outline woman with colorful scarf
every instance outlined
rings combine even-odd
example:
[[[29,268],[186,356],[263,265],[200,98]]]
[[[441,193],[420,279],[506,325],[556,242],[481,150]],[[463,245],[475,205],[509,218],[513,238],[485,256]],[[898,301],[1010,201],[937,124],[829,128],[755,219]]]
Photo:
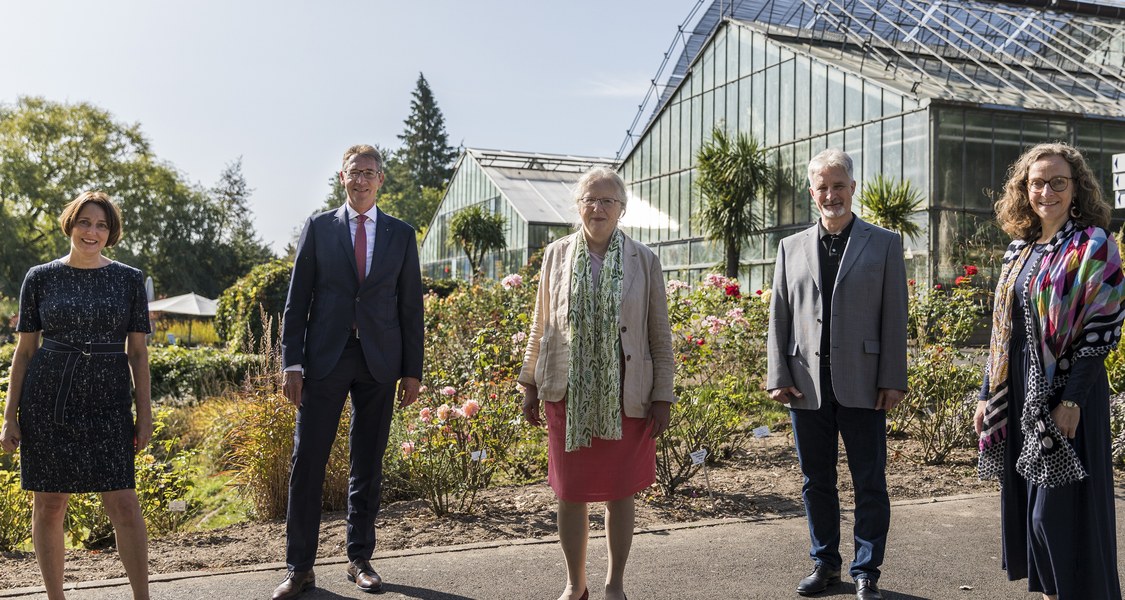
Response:
[[[518,382],[524,387],[523,413],[530,423],[537,426],[545,422],[548,430],[548,482],[558,497],[558,530],[568,573],[567,585],[559,600],[586,600],[589,596],[585,571],[588,530],[587,502],[605,502],[608,558],[605,599],[624,600],[623,578],[634,529],[634,495],[655,482],[655,440],[668,426],[673,395],[673,360],[664,281],[659,260],[651,250],[626,236],[617,225],[626,208],[627,196],[624,183],[614,170],[598,166],[582,176],[575,186],[576,207],[581,218],[580,230],[548,245],[544,253],[534,317]]]
[[[1080,152],[1067,144],[1039,144],[1023,154],[1011,167],[1004,192],[995,207],[1000,225],[1014,240],[1006,251],[996,291],[989,356],[975,418],[976,431],[980,436],[980,476],[1000,479],[1003,564],[1010,580],[1027,578],[1029,591],[1042,593],[1045,598],[1068,600],[1120,600],[1109,420],[1109,387],[1103,359],[1120,341],[1125,287],[1118,248],[1108,229],[1111,209],[1102,197],[1098,182]]]

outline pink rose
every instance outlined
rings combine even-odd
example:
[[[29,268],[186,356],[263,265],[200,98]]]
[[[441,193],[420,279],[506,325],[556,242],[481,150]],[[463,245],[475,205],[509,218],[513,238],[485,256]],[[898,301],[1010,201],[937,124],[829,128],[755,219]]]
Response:
[[[480,405],[477,401],[470,399],[465,402],[462,406],[462,410],[466,417],[471,418],[477,414],[480,410]]]
[[[401,447],[404,456],[409,456],[414,450],[414,442],[407,441],[402,443]]]
[[[448,396],[453,396],[457,393],[455,388],[451,386],[444,386],[440,391],[441,395]]]
[[[419,415],[420,420],[426,423],[430,423],[433,418],[433,412],[429,407],[425,407],[420,410]]]
[[[436,409],[436,415],[439,420],[444,421],[448,420],[452,412],[452,408],[447,404],[443,404]]]

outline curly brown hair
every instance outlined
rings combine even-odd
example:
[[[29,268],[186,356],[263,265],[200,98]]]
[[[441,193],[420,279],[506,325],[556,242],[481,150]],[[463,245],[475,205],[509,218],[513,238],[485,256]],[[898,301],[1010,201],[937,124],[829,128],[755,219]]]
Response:
[[[1028,173],[1033,163],[1045,157],[1058,156],[1064,159],[1070,166],[1075,187],[1071,210],[1078,214],[1071,219],[1081,228],[1096,226],[1109,229],[1112,208],[1105,201],[1099,184],[1081,152],[1069,144],[1057,142],[1039,144],[1026,151],[1009,167],[1007,180],[1002,197],[995,203],[994,207],[1000,227],[1014,239],[1032,241],[1041,234],[1041,221],[1030,205],[1028,190]]]

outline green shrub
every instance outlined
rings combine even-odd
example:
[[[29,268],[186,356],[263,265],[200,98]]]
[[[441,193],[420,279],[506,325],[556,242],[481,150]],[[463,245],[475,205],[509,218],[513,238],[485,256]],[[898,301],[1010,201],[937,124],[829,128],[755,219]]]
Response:
[[[243,397],[239,419],[229,433],[230,461],[236,471],[235,484],[254,506],[256,517],[264,520],[284,518],[287,510],[288,488],[295,422],[295,409],[289,401],[279,394],[254,393]],[[350,420],[350,405],[345,405],[327,467],[323,499],[323,509],[331,511],[346,509],[348,475],[350,468],[348,453],[348,432]]]
[[[175,344],[185,346],[215,346],[221,342],[212,319],[176,316],[166,314],[154,322],[153,340],[159,344],[166,343],[170,333],[175,339]]]
[[[261,344],[265,330],[264,323],[269,322],[268,339],[276,339],[287,296],[292,267],[292,263],[280,259],[256,266],[219,296],[215,324],[218,334],[232,351],[257,350]]]
[[[684,390],[672,409],[669,427],[657,442],[656,479],[666,495],[671,496],[681,485],[689,480],[702,468],[702,464],[695,464],[690,455],[694,451],[706,449],[709,463],[714,464],[724,453],[722,446],[732,443],[737,444],[741,436],[739,429],[745,415],[737,408],[738,399],[724,390],[700,387],[693,387]]]
[[[1125,396],[1118,395],[1111,398],[1110,411],[1110,419],[1112,439],[1112,457],[1113,463],[1120,467],[1125,467]]]
[[[195,400],[222,393],[243,383],[252,370],[260,365],[264,360],[260,355],[242,354],[209,347],[153,346],[149,350],[152,395],[154,399]]]
[[[909,394],[892,413],[904,426],[905,433],[920,443],[922,451],[921,461],[927,464],[942,464],[954,449],[971,446],[974,442],[973,417],[976,406],[976,392],[980,385],[980,371],[963,352],[937,345],[928,345],[912,351],[908,366]]]
[[[429,504],[432,511],[439,516],[452,512],[467,513],[472,511],[478,492],[490,485],[494,476],[512,455],[511,449],[521,443],[519,420],[520,408],[513,391],[503,398],[490,386],[471,385],[459,392],[452,386],[424,393],[418,403],[402,413],[401,417],[405,422],[406,439],[400,444],[401,458],[410,477],[411,484]]]
[[[446,298],[461,288],[464,282],[456,279],[436,279],[424,276],[422,279],[423,289],[428,293],[433,294],[440,298]]]
[[[26,492],[21,489],[18,471],[0,471],[0,553],[14,550],[29,539],[31,532],[32,502],[32,496],[30,492]]]

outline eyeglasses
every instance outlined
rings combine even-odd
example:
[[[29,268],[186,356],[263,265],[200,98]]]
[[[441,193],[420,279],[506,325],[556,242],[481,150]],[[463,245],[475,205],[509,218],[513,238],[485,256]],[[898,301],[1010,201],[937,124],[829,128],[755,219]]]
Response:
[[[350,170],[345,173],[346,180],[353,181],[363,178],[370,181],[375,179],[382,171],[368,170]]]
[[[597,205],[603,208],[607,208],[615,206],[621,202],[617,199],[608,197],[604,198],[582,197],[584,198],[579,199],[579,203],[584,207],[589,208]]]
[[[1034,179],[1028,180],[1028,187],[1031,192],[1040,192],[1044,191],[1045,187],[1049,185],[1052,190],[1057,193],[1061,193],[1067,189],[1069,185],[1069,181],[1075,178],[1071,177],[1058,176],[1052,178],[1048,181],[1040,179]]]

